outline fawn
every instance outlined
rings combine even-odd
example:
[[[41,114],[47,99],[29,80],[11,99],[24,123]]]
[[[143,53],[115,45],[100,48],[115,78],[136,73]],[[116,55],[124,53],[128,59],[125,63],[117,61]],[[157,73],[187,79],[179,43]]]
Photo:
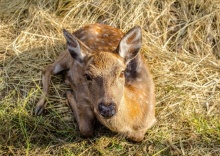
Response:
[[[73,92],[67,92],[67,99],[76,119],[80,132],[81,136],[89,137],[94,134],[94,121],[97,119],[105,126],[111,130],[125,135],[129,140],[137,142],[142,141],[147,130],[156,123],[155,112],[155,105],[154,84],[150,72],[144,59],[140,52],[142,41],[142,34],[141,29],[138,25],[131,29],[124,35],[119,29],[103,24],[90,24],[76,31],[72,34],[65,30],[62,31],[67,42],[67,50],[63,51],[58,58],[53,64],[48,65],[45,69],[42,80],[43,86],[43,92],[39,101],[36,106],[35,113],[36,115],[40,115],[44,109],[49,90],[49,85],[52,74],[56,74],[64,70],[68,70],[65,81],[71,87]]]

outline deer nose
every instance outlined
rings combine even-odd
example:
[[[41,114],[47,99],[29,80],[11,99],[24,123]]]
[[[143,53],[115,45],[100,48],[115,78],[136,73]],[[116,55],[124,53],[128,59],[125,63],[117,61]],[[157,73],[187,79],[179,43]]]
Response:
[[[98,108],[99,111],[101,115],[105,118],[109,118],[113,116],[116,112],[116,107],[115,103],[109,103],[107,104],[103,103],[99,103]]]

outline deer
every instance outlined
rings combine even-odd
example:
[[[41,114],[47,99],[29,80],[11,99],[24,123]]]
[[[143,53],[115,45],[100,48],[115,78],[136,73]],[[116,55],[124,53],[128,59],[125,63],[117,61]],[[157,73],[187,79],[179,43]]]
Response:
[[[76,120],[80,134],[85,137],[90,137],[94,136],[95,128],[94,124],[96,120],[112,131],[124,135],[127,139],[136,142],[143,141],[146,131],[156,123],[155,110],[155,94],[154,83],[149,68],[143,55],[140,51],[142,44],[142,31],[140,26],[135,26],[126,33],[125,34],[119,29],[103,24],[96,23],[94,24],[89,24],[77,30],[73,33],[68,32],[67,30],[63,29],[63,34],[65,38],[67,46],[67,49],[61,52],[57,60],[53,63],[48,65],[43,72],[42,83],[43,87],[42,94],[35,108],[35,115],[40,115],[46,106],[46,100],[48,96],[51,76],[60,72],[66,70],[65,79],[66,84],[70,85],[71,90],[66,93],[68,103]]]

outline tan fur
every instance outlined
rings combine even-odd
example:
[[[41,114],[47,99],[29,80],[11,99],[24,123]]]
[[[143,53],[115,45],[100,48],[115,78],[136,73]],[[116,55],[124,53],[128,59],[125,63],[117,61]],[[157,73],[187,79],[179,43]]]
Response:
[[[66,76],[66,82],[70,85],[73,90],[73,93],[67,92],[67,98],[76,118],[80,131],[83,136],[92,136],[94,132],[94,124],[95,117],[104,125],[113,131],[118,132],[123,134],[133,141],[142,141],[147,130],[156,122],[155,113],[155,106],[154,84],[151,75],[147,66],[137,47],[139,46],[141,42],[140,29],[135,28],[130,31],[123,38],[123,33],[118,29],[102,24],[92,24],[79,29],[73,34],[76,38],[72,37],[67,33],[67,40],[71,51],[71,41],[74,49],[79,42],[80,49],[79,55],[73,51],[71,56],[68,50],[62,52],[58,59],[52,64],[47,66],[43,78],[43,93],[36,107],[35,114],[39,115],[45,106],[45,100],[48,95],[48,91],[51,74],[56,74],[65,69],[69,69]],[[111,118],[104,118],[100,113],[98,107],[100,103],[104,103],[107,107],[110,102],[116,104],[116,112]],[[129,52],[123,52],[122,47],[128,48]],[[85,75],[89,76],[89,80],[86,80]],[[83,58],[79,58],[82,54]]]

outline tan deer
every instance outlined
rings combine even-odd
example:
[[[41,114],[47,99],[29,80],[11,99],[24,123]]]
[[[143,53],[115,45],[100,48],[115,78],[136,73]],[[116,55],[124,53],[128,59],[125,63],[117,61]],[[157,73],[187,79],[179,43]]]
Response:
[[[125,35],[118,29],[102,24],[90,24],[76,31],[72,34],[63,29],[64,36],[67,42],[67,50],[63,51],[55,62],[47,66],[43,75],[43,93],[35,109],[35,114],[38,115],[42,112],[45,106],[47,95],[48,97],[49,84],[52,74],[56,74],[67,69],[66,81],[71,87],[73,92],[67,92],[67,99],[76,119],[81,135],[88,137],[92,136],[94,132],[94,122],[96,118],[105,126],[111,130],[123,134],[129,139],[136,142],[142,141],[147,130],[156,122],[155,113],[155,105],[154,84],[149,70],[143,56],[139,53],[142,42],[142,36],[141,29],[138,25],[128,31]]]

